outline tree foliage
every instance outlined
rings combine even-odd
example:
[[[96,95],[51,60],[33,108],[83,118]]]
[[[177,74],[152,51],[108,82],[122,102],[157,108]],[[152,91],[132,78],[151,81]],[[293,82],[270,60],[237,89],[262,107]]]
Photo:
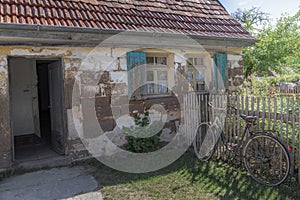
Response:
[[[261,11],[260,8],[255,7],[251,7],[253,8],[241,10],[243,9],[238,9],[234,12],[231,14],[244,28],[250,32],[254,32],[257,28],[265,22],[269,21],[269,14]]]
[[[292,16],[287,15],[282,15],[280,19],[279,18],[274,26],[270,23],[264,25],[258,33],[252,33],[260,40],[254,46],[250,47],[244,48],[243,52],[244,56],[244,70],[246,77],[254,73],[261,73],[265,74],[269,71],[273,71],[280,74],[286,73],[288,70],[286,69],[292,69],[296,72],[300,72],[300,9],[296,14]]]

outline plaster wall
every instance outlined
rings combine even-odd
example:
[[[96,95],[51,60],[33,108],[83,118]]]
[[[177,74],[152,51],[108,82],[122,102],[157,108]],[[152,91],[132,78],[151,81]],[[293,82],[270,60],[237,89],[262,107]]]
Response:
[[[115,116],[121,116],[129,112],[138,111],[142,112],[146,104],[157,103],[155,99],[151,103],[151,100],[143,100],[134,102],[128,101],[126,52],[134,50],[130,48],[119,48],[101,47],[97,48],[85,47],[49,47],[11,46],[1,46],[0,51],[0,108],[1,112],[0,119],[0,168],[10,168],[12,163],[12,144],[10,131],[9,98],[8,57],[24,57],[41,59],[44,58],[61,58],[64,72],[64,105],[66,109],[68,129],[67,132],[68,148],[68,152],[74,160],[83,158],[89,155],[78,136],[83,136],[90,131],[87,137],[95,137],[93,131],[95,127],[100,125],[104,132],[113,132],[117,124]],[[231,83],[235,83],[235,78],[241,76],[230,71],[235,70],[241,73],[241,62],[241,48],[228,49],[229,79]],[[166,98],[164,106],[168,113],[167,124],[175,129],[178,123],[181,119],[181,108],[178,107],[178,102],[171,98]],[[174,53],[174,63],[180,63],[184,64],[186,60],[183,56],[187,55],[200,53],[196,51],[166,49],[164,50]],[[83,109],[85,104],[92,105],[89,109],[95,110],[96,115],[91,115]],[[208,51],[206,63],[210,65],[212,51]],[[123,143],[122,138],[115,138],[117,143]],[[83,122],[84,117],[91,119],[87,122]],[[114,98],[114,94],[118,94],[118,99]]]

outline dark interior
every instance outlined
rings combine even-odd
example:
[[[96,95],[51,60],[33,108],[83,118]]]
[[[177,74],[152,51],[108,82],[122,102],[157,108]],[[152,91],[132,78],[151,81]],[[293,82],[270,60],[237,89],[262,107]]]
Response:
[[[49,93],[49,86],[48,67],[48,63],[46,63],[50,61],[37,61],[37,65],[38,83],[38,89],[39,105],[39,109],[40,125],[41,133],[42,143],[51,145],[51,124],[50,111],[49,104],[50,106]]]

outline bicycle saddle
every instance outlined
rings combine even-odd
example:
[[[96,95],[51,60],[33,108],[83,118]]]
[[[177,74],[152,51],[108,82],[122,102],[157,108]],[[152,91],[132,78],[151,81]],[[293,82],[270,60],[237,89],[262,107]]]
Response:
[[[257,117],[255,116],[249,116],[242,114],[241,113],[240,117],[247,122],[251,122],[251,123],[256,121],[257,119]]]

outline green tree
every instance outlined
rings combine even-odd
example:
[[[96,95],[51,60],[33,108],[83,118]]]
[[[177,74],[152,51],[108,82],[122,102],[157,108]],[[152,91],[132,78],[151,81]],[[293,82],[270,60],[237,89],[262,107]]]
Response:
[[[271,15],[260,10],[260,8],[255,7],[251,7],[253,8],[241,10],[243,9],[238,9],[234,12],[231,15],[247,30],[252,33],[256,30],[257,30],[259,26],[260,26],[265,22],[269,21],[269,15]]]
[[[244,71],[246,76],[250,75],[257,72],[266,74],[269,69],[276,72],[282,74],[286,72],[286,67],[290,68],[297,72],[300,72],[300,8],[299,10],[294,16],[284,15],[277,21],[275,25],[268,24],[263,27],[260,32],[254,35],[260,40],[253,47],[244,48],[243,52],[244,56]]]

